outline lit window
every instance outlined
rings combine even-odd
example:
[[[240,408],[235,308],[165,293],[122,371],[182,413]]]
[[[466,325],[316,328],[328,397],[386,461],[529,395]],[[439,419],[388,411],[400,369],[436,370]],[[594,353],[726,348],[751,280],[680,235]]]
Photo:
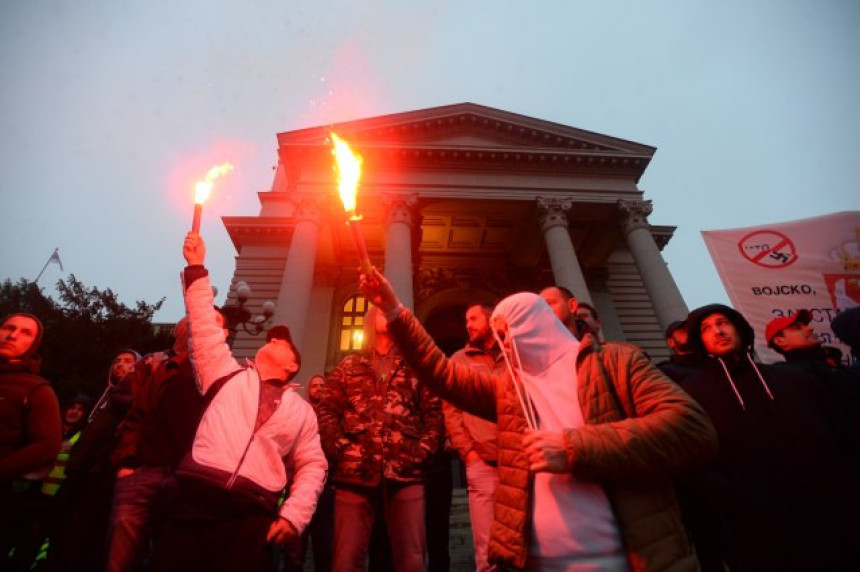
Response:
[[[365,299],[362,295],[355,295],[347,300],[344,304],[342,313],[340,335],[339,351],[343,354],[362,349],[364,316],[367,310],[367,303]]]

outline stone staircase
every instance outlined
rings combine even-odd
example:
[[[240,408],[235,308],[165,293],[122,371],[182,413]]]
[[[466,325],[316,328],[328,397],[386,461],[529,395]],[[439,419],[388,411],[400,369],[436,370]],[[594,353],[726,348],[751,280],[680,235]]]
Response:
[[[475,570],[475,563],[467,494],[465,489],[459,488],[453,491],[451,510],[449,522],[449,552],[451,560],[450,572],[470,572]]]

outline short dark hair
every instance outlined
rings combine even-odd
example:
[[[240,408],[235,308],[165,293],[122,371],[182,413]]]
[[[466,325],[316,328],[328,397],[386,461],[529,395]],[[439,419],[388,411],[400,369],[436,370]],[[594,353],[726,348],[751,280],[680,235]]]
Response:
[[[599,320],[599,315],[595,307],[588,303],[584,302],[579,302],[578,307],[587,309],[591,314],[595,320]]]
[[[289,381],[297,375],[301,368],[301,356],[299,351],[292,339],[289,327],[283,324],[278,324],[269,329],[266,336],[267,343],[273,339],[280,339],[287,342],[295,356],[297,367],[296,371],[289,374],[286,381]]]
[[[491,315],[495,308],[495,304],[490,302],[486,300],[480,300],[469,303],[466,308],[467,311],[475,306],[479,306],[488,316]]]

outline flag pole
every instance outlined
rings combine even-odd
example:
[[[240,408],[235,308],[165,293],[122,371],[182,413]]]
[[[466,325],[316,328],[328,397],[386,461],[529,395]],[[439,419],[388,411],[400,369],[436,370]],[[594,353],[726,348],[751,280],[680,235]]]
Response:
[[[37,284],[42,275],[48,266],[55,257],[59,260],[58,251],[58,247],[57,247],[47,261],[43,267],[34,281],[34,284]]]

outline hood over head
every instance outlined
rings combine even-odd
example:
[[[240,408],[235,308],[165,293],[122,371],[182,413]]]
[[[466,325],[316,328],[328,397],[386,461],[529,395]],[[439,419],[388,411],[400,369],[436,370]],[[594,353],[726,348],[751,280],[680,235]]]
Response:
[[[6,321],[16,316],[22,316],[33,320],[37,326],[37,331],[31,346],[20,356],[12,360],[0,359],[0,361],[7,365],[12,366],[16,369],[29,371],[32,373],[38,373],[41,366],[41,358],[38,353],[43,337],[44,331],[44,327],[40,319],[32,314],[22,312],[18,312],[7,315],[0,320],[0,324],[5,324]]]
[[[752,327],[743,315],[731,307],[721,304],[710,304],[691,311],[686,320],[686,326],[688,334],[688,346],[697,357],[703,357],[707,355],[700,333],[701,323],[708,317],[714,314],[722,314],[732,322],[741,338],[742,351],[751,352],[754,344],[755,335]]]
[[[508,326],[509,334],[513,339],[520,359],[520,367],[526,372],[533,375],[541,374],[568,351],[571,345],[579,344],[564,324],[559,320],[550,307],[539,295],[528,292],[521,292],[510,296],[502,300],[496,307],[491,316],[491,325],[497,317],[504,318]]]

